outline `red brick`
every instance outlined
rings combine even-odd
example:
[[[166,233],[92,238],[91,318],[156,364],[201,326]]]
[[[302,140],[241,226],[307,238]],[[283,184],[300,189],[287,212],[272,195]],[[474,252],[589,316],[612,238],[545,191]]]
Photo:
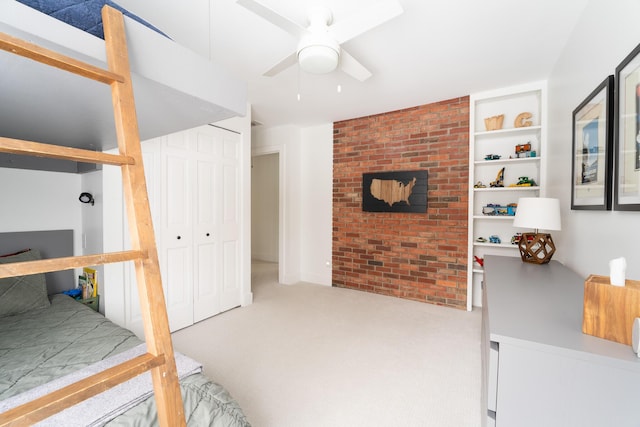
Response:
[[[459,308],[466,307],[466,277],[468,174],[468,149],[469,97],[462,97],[427,105],[334,123],[333,234],[333,285]],[[426,214],[370,213],[361,211],[363,172],[423,169],[429,170],[428,209]]]

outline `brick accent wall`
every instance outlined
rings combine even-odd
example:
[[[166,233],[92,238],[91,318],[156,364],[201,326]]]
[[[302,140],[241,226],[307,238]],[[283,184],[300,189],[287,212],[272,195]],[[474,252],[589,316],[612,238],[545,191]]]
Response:
[[[334,286],[349,288],[459,308],[466,308],[468,175],[469,137],[469,96],[407,109],[334,123],[333,217],[332,282]],[[426,213],[375,213],[362,211],[362,173],[418,169],[428,169],[428,207]]]

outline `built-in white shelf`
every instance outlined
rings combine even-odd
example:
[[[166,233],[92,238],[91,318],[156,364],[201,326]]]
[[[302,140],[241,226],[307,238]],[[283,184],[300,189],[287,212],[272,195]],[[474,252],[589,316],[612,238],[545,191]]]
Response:
[[[533,126],[514,128],[509,128],[497,130],[489,131],[480,131],[474,133],[475,137],[492,136],[503,134],[510,134],[534,132],[540,131],[542,127],[539,125],[535,125],[537,126]]]
[[[502,221],[509,220],[513,221],[513,220],[515,216],[513,215],[475,215],[474,214],[473,219],[487,220]]]
[[[537,191],[541,188],[538,186],[517,186],[515,187],[495,187],[475,188],[474,186],[474,191],[479,192],[496,192],[519,191]]]
[[[474,241],[473,245],[476,246],[481,247],[479,246],[490,247],[508,248],[511,249],[518,249],[518,245],[513,244],[509,243],[499,243],[501,244],[496,243],[492,243],[486,242],[487,243],[480,242],[476,242]]]
[[[468,261],[467,310],[471,309],[473,305],[482,305],[482,270],[473,257],[483,258],[488,255],[518,256],[518,246],[511,244],[512,237],[523,230],[513,226],[514,215],[482,215],[483,207],[489,204],[507,205],[516,202],[522,197],[533,197],[544,196],[546,191],[547,121],[547,109],[546,82],[539,81],[514,87],[506,88],[470,95],[470,104],[468,244]],[[487,121],[501,115],[503,129],[487,130]],[[503,243],[499,244],[475,242],[475,238],[482,236],[487,239],[492,235],[500,237]],[[535,186],[508,186],[517,183],[520,177],[528,177],[535,182]],[[502,168],[505,187],[491,187],[490,183],[496,181]],[[530,144],[530,157],[517,157],[526,155],[519,150],[526,144]],[[522,122],[523,112],[532,126],[517,127]],[[501,157],[495,160],[484,160],[489,155]],[[487,187],[475,188],[476,183],[483,183]]]
[[[531,163],[538,162],[542,159],[539,157],[528,157],[526,158],[511,158],[492,160],[479,160],[474,162],[475,165],[478,166],[498,164],[512,164]]]

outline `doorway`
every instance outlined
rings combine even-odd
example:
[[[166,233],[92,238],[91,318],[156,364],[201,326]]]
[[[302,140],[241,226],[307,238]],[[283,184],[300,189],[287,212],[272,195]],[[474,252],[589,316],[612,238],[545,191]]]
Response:
[[[281,272],[280,259],[281,248],[280,244],[281,226],[280,203],[280,152],[271,152],[252,156],[251,186],[251,246],[252,268],[257,263],[265,263],[278,264],[277,270]]]

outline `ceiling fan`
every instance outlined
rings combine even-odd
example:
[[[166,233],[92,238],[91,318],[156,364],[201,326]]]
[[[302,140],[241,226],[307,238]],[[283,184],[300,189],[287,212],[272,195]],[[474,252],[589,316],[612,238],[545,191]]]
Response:
[[[373,74],[339,45],[399,15],[404,11],[397,0],[381,0],[361,11],[351,18],[334,23],[331,10],[322,6],[317,6],[310,9],[308,15],[308,26],[304,27],[275,12],[269,8],[254,0],[237,0],[237,3],[294,36],[299,41],[296,51],[265,72],[264,76],[274,76],[298,62],[301,69],[308,72],[319,74],[330,73],[340,65],[341,70],[358,80],[365,81]]]

